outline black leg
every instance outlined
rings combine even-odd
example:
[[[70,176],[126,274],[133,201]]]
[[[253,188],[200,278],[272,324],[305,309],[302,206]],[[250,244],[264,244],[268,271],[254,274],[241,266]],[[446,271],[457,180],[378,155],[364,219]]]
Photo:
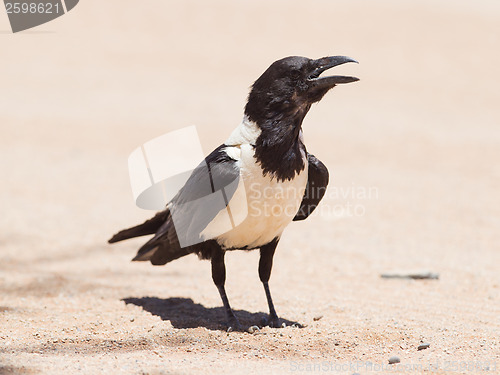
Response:
[[[269,307],[269,319],[267,323],[269,325],[276,328],[281,327],[281,323],[277,314],[275,310],[270,291],[268,282],[270,277],[272,266],[274,253],[278,243],[277,239],[272,242],[260,248],[259,275],[260,279],[263,284],[267,299]]]
[[[219,291],[226,313],[227,318],[230,331],[231,330],[241,330],[241,326],[239,322],[231,308],[224,288],[226,273],[224,259],[225,252],[221,250],[214,253],[211,260],[212,270],[212,278]]]

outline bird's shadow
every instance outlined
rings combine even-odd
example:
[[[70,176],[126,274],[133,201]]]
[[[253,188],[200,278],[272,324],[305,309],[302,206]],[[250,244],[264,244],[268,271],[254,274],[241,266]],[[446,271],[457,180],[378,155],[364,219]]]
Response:
[[[158,316],[163,320],[169,320],[174,328],[191,328],[204,327],[210,330],[227,330],[225,311],[223,307],[218,307],[208,308],[198,303],[194,303],[192,299],[188,298],[175,297],[164,299],[153,297],[142,297],[138,298],[131,297],[122,299],[127,304],[132,304],[138,306],[154,315]],[[268,314],[262,312],[252,313],[245,310],[233,310],[243,327],[257,326],[262,327],[267,319]],[[296,325],[301,326],[298,323],[284,319],[281,319],[287,326]]]

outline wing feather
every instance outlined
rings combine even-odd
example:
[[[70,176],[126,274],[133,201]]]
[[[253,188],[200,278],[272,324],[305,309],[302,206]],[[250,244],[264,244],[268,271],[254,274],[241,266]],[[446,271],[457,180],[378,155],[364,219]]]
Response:
[[[305,192],[299,210],[293,220],[298,221],[306,219],[314,211],[325,194],[329,179],[329,174],[328,170],[324,164],[312,154],[308,154],[308,180]]]

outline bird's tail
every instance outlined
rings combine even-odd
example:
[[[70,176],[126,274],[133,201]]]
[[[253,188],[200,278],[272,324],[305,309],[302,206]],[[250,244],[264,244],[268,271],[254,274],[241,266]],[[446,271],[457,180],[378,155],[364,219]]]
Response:
[[[191,253],[190,247],[181,248],[171,219],[170,211],[168,210],[157,213],[154,217],[140,225],[127,229],[121,231],[114,235],[108,242],[111,243],[118,242],[127,239],[152,234],[156,234],[140,248],[137,254],[132,260],[135,261],[150,261],[154,265],[162,265]]]
[[[131,228],[125,229],[115,234],[112,238],[108,240],[109,243],[113,243],[128,239],[142,236],[156,233],[163,223],[165,223],[170,213],[168,209],[158,213],[152,218],[141,224]]]
[[[163,265],[171,261],[189,254],[193,251],[188,247],[182,248],[179,243],[172,220],[168,220],[159,228],[154,237],[144,244],[138,251],[137,255],[131,260],[136,261],[145,261],[149,260],[153,265]]]

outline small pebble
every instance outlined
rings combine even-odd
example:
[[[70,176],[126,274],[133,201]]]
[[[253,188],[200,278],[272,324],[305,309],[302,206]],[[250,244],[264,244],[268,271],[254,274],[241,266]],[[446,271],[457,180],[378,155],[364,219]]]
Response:
[[[391,364],[400,363],[400,358],[396,356],[391,356],[393,357],[390,357],[388,361],[390,365]]]
[[[314,321],[318,321],[323,318],[323,315],[319,315],[314,317],[313,318]]]
[[[419,345],[417,349],[417,350],[421,351],[419,350],[423,350],[426,349],[430,347],[430,343],[423,343]]]

